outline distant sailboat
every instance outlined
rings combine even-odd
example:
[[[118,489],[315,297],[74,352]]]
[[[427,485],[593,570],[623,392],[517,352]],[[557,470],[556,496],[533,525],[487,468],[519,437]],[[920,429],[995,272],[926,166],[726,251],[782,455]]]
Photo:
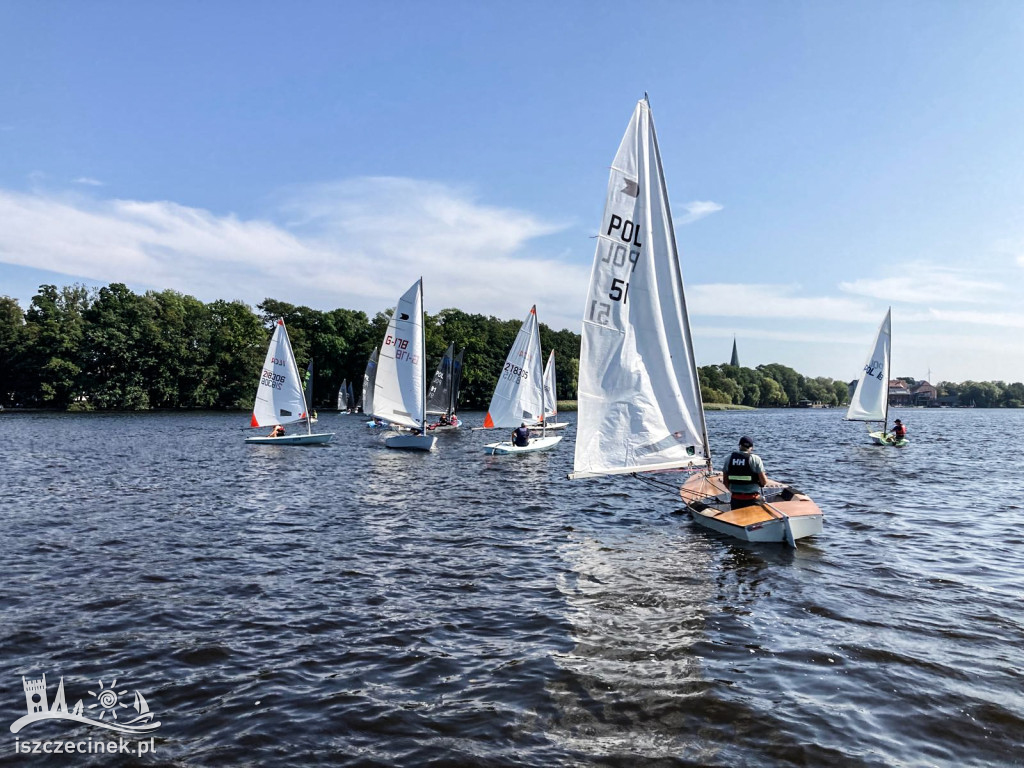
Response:
[[[414,430],[415,434],[402,434],[387,438],[384,444],[389,448],[409,450],[430,451],[435,447],[437,437],[426,434],[426,390],[424,354],[425,342],[423,320],[422,277],[401,297],[391,318],[379,354],[373,401],[373,415],[394,425]]]
[[[611,168],[605,206],[584,313],[580,362],[576,447],[572,479],[625,473],[648,478],[646,473],[686,469],[695,472],[678,491],[694,522],[743,540],[790,542],[822,531],[822,511],[806,496],[770,480],[763,499],[733,511],[720,474],[713,471],[678,255],[660,154],[649,103],[644,98],[637,105]]]
[[[456,360],[454,354],[454,344],[450,344],[439,363],[428,392],[426,409],[428,416],[438,417],[436,422],[429,425],[428,429],[435,431],[450,431],[458,429],[460,423],[456,414],[456,406],[458,381],[456,374]],[[461,373],[461,361],[458,372]]]
[[[292,424],[306,420],[308,407],[302,385],[302,377],[298,369],[283,319],[279,319],[276,324],[261,373],[250,424],[253,428]],[[308,421],[306,421],[307,431],[306,435],[257,436],[245,438],[247,443],[283,445],[298,445],[321,444],[329,442],[335,433],[312,433]]]
[[[379,350],[375,348],[372,352],[365,369],[360,399],[361,407],[358,409],[365,414],[373,414],[374,410],[374,393],[376,382],[376,378]],[[372,419],[367,422],[367,426],[373,427],[380,426],[377,419]]]
[[[348,384],[346,379],[343,380],[337,392],[336,409],[340,412],[345,412],[348,410],[347,397],[347,390]]]
[[[528,425],[539,423],[546,410],[541,361],[541,352],[538,319],[534,305],[522,324],[501,372],[484,421],[484,429],[500,428],[515,429],[524,424]],[[488,444],[485,448],[486,452],[493,454],[510,454],[549,450],[561,441],[562,436],[548,435],[543,430],[541,436],[532,436],[526,446],[515,445],[511,440]]]
[[[563,429],[568,426],[568,422],[557,422],[557,395],[555,361],[555,351],[551,350],[543,374],[543,389],[545,405],[545,410],[543,416],[543,428],[549,430]]]
[[[846,415],[846,420],[882,424],[882,430],[868,433],[874,444],[902,446],[908,444],[906,438],[896,441],[893,436],[888,434],[887,425],[890,374],[891,368],[891,306],[878,329],[874,343],[859,378]]]

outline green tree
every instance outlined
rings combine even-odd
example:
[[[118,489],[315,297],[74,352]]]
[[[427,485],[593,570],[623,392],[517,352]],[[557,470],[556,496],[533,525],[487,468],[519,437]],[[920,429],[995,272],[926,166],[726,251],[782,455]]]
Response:
[[[79,397],[81,390],[82,355],[85,323],[83,316],[89,306],[89,292],[84,286],[76,285],[59,289],[53,285],[41,285],[25,314],[25,362],[32,378],[28,381],[31,391],[22,402],[26,405],[39,405],[51,407],[66,408]]]

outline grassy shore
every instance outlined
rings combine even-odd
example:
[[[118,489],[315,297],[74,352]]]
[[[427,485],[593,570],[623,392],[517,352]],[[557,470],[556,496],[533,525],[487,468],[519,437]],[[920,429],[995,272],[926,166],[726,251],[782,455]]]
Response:
[[[716,411],[729,410],[744,411],[755,410],[757,409],[749,406],[727,404],[715,403],[704,403],[704,411]],[[559,400],[557,404],[558,411],[577,411],[577,400]]]

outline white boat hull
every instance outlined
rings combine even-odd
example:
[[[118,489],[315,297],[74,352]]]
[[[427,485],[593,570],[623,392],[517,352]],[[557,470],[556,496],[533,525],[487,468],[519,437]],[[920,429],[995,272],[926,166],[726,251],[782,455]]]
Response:
[[[246,438],[245,442],[251,444],[280,445],[310,445],[325,444],[331,441],[335,433],[314,433],[312,434],[286,435],[277,437],[263,436],[256,436]]]
[[[401,434],[386,438],[385,443],[386,447],[401,450],[407,450],[430,451],[434,449],[436,442],[436,437],[432,435],[423,435]]]
[[[512,441],[488,444],[485,447],[485,452],[492,455],[501,455],[525,453],[543,451],[552,449],[562,440],[562,436],[558,435],[548,435],[550,436],[531,437],[528,445],[524,446],[515,446]]]

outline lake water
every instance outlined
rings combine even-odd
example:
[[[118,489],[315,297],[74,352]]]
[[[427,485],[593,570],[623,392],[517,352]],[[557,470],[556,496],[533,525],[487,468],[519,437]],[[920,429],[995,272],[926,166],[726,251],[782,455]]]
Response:
[[[116,681],[123,722],[131,692],[142,691],[161,726],[153,733],[156,755],[139,762],[168,765],[1024,766],[1024,473],[1017,447],[1024,432],[1024,411],[900,410],[913,443],[905,449],[871,447],[862,425],[842,422],[838,409],[708,413],[716,465],[743,433],[752,436],[770,474],[810,493],[826,513],[824,534],[798,546],[745,544],[707,531],[680,514],[678,498],[626,477],[570,481],[574,430],[549,454],[485,457],[486,433],[442,434],[432,455],[388,451],[360,416],[322,414],[318,427],[339,433],[327,448],[245,446],[246,414],[0,415],[4,534],[0,599],[0,716],[9,725],[26,713],[22,679],[46,676],[50,702],[63,675],[68,707]],[[41,721],[0,739],[0,764],[42,763],[42,756],[14,755],[15,740],[105,738],[101,728]],[[47,764],[134,764],[125,757],[78,755]]]

